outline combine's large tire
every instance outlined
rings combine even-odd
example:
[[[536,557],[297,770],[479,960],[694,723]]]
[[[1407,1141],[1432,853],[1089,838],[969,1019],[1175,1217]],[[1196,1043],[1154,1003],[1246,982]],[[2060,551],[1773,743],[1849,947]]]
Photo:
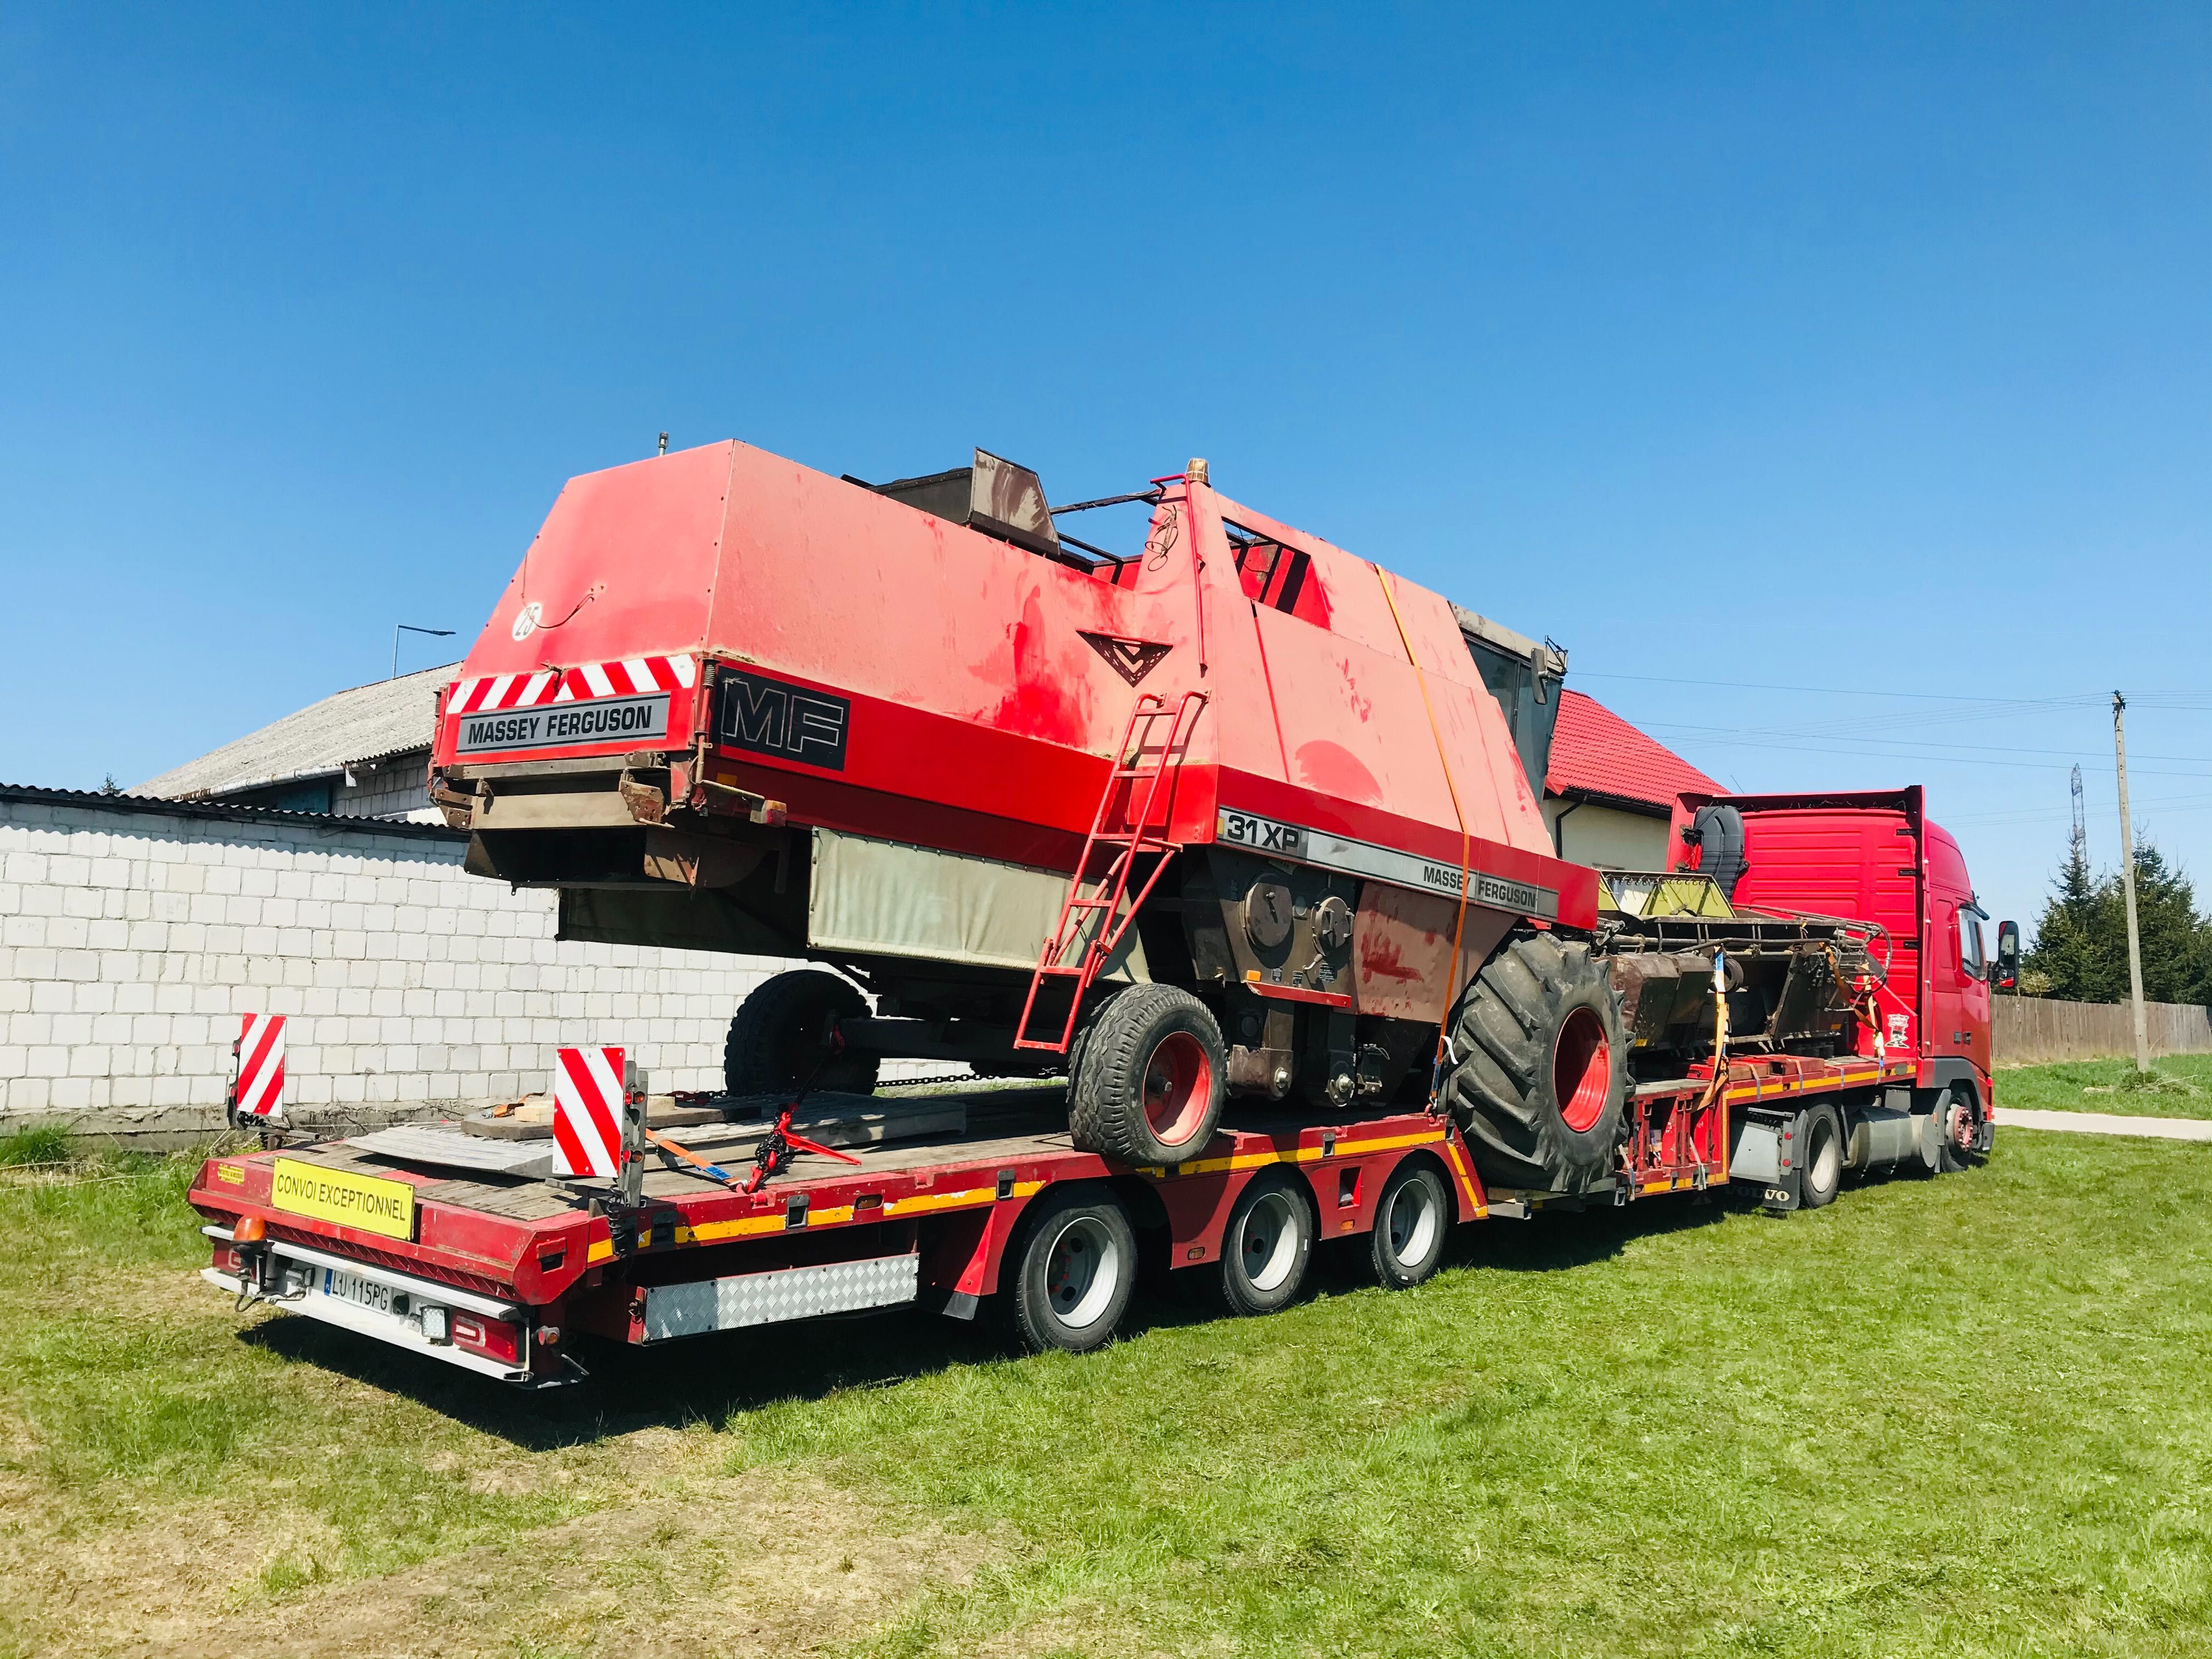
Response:
[[[1614,1173],[1626,1088],[1626,1052],[1616,994],[1585,945],[1539,935],[1512,939],[1490,958],[1462,1001],[1452,1036],[1453,1061],[1444,1090],[1485,1182],[1507,1188],[1582,1193]]]
[[[1074,1146],[1138,1165],[1175,1164],[1194,1158],[1212,1139],[1225,1096],[1226,1057],[1218,1024],[1206,1006],[1190,993],[1167,984],[1144,982],[1119,993],[1105,1006],[1073,1048],[1068,1101],[1070,1127]]]
[[[859,989],[836,975],[817,969],[799,969],[777,975],[759,986],[741,1005],[730,1026],[725,1049],[725,1083],[729,1094],[739,1096],[796,1091],[823,1062],[821,1042],[828,1019],[860,1018],[869,1012]],[[876,1087],[878,1055],[850,1049],[830,1059],[813,1084],[817,1090],[870,1094]]]

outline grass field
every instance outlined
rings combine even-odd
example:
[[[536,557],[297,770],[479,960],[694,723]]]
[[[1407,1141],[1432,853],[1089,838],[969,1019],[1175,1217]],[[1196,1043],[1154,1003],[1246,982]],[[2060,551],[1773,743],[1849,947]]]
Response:
[[[2099,1060],[2005,1069],[1997,1073],[1996,1091],[2001,1121],[2004,1107],[2108,1113],[2119,1115],[2212,1118],[2212,1054],[2162,1056],[2153,1063],[2157,1080],[2147,1085],[2138,1083],[2131,1060]]]
[[[0,1654],[452,1655],[849,1654],[2184,1655],[2212,1650],[2212,1147],[2016,1132],[1981,1170],[1850,1188],[1830,1210],[1778,1218],[1727,1204],[1667,1204],[1465,1229],[1450,1269],[1418,1292],[1386,1296],[1341,1274],[1273,1321],[1211,1321],[1176,1304],[1145,1307],[1129,1338],[1089,1358],[1003,1359],[966,1327],[902,1316],[604,1359],[590,1394],[536,1401],[281,1315],[238,1313],[192,1275],[202,1257],[175,1164],[0,1189],[12,1243],[0,1284]]]

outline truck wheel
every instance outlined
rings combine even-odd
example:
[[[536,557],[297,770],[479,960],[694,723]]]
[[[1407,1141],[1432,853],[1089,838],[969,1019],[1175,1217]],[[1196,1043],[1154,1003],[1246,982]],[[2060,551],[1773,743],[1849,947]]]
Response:
[[[1214,1270],[1203,1269],[1216,1301],[1231,1315],[1250,1316],[1271,1313],[1289,1304],[1304,1286],[1310,1264],[1317,1225],[1309,1193],[1303,1182],[1279,1170],[1267,1170],[1254,1177],[1239,1195],[1224,1229],[1220,1260]]]
[[[1840,1120],[1833,1104],[1822,1103],[1807,1109],[1799,1119],[1797,1141],[1800,1150],[1799,1206],[1807,1209],[1821,1207],[1833,1201],[1838,1193],[1843,1170],[1844,1151]]]
[[[1463,1128],[1478,1168],[1486,1182],[1501,1187],[1579,1194],[1613,1174],[1625,1092],[1626,1054],[1617,996],[1585,945],[1537,934],[1513,939],[1489,959],[1462,1000],[1454,1028],[1445,1094]]]
[[[876,1086],[878,1056],[854,1049],[837,1054],[823,1066],[822,1042],[830,1020],[865,1017],[868,1008],[860,991],[843,978],[819,969],[799,969],[773,975],[746,997],[731,1023],[725,1046],[725,1084],[731,1096],[794,1092],[822,1066],[815,1088],[842,1092],[872,1093]]]
[[[1938,1127],[1940,1133],[1938,1174],[1968,1169],[1980,1141],[1981,1129],[1972,1097],[1961,1087],[1955,1087],[1937,1104]]]
[[[1008,1263],[1012,1282],[1005,1300],[1016,1340],[1033,1353],[1057,1348],[1081,1353],[1109,1341],[1129,1304],[1137,1267],[1136,1237],[1120,1200],[1097,1188],[1070,1187],[1048,1193],[1023,1221],[1020,1239]]]
[[[1386,1290],[1410,1289],[1433,1275],[1441,1263],[1454,1218],[1451,1200],[1442,1175],[1427,1158],[1418,1157],[1401,1162],[1389,1178],[1379,1198],[1370,1236],[1371,1261],[1377,1282]]]
[[[1176,987],[1150,982],[1132,987],[1114,997],[1078,1042],[1069,1089],[1069,1124],[1075,1146],[1139,1165],[1174,1164],[1196,1156],[1212,1139],[1223,1107],[1226,1065],[1222,1039],[1213,1015],[1195,996]]]

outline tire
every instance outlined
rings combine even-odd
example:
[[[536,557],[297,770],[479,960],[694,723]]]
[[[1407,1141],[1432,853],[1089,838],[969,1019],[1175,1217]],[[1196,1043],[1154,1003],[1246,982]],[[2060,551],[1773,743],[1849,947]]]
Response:
[[[1415,1157],[1401,1162],[1389,1176],[1378,1200],[1370,1237],[1371,1263],[1377,1283],[1386,1290],[1410,1289],[1432,1276],[1441,1264],[1455,1216],[1451,1196],[1443,1175],[1427,1157]]]
[[[1972,1096],[1962,1086],[1955,1086],[1936,1104],[1939,1157],[1936,1174],[1960,1171],[1970,1167],[1982,1146],[1982,1127]]]
[[[1317,1224],[1310,1190],[1300,1178],[1271,1169],[1255,1176],[1238,1196],[1224,1229],[1219,1261],[1211,1268],[1195,1270],[1205,1274],[1213,1301],[1236,1316],[1272,1313],[1290,1304],[1304,1287],[1311,1265]]]
[[[1139,1266],[1134,1231],[1121,1202],[1098,1186],[1073,1186],[1048,1191],[1022,1220],[1019,1237],[1006,1265],[1012,1279],[1002,1298],[1014,1340],[1031,1352],[1091,1351],[1110,1340],[1128,1306]]]
[[[819,969],[798,969],[774,975],[757,988],[740,1004],[726,1039],[724,1074],[726,1091],[733,1096],[794,1092],[814,1077],[814,1088],[840,1092],[872,1093],[876,1085],[879,1056],[854,1049],[840,1053],[823,1064],[820,1043],[828,1019],[860,1018],[869,1012],[860,990],[841,977]]]
[[[1133,986],[1113,997],[1077,1041],[1068,1096],[1070,1128],[1075,1146],[1137,1165],[1165,1165],[1186,1162],[1203,1150],[1213,1136],[1224,1097],[1226,1063],[1222,1038],[1212,1014],[1195,996],[1176,987],[1155,983]]]
[[[1799,1151],[1799,1206],[1804,1210],[1822,1207],[1834,1201],[1840,1187],[1844,1152],[1840,1119],[1833,1104],[1822,1103],[1805,1110],[1798,1120],[1797,1145]]]
[[[1478,1169],[1486,1182],[1504,1188],[1584,1193],[1614,1174],[1626,1091],[1626,1057],[1618,996],[1584,944],[1534,934],[1512,939],[1490,958],[1462,999],[1454,1026],[1444,1095],[1463,1128]]]

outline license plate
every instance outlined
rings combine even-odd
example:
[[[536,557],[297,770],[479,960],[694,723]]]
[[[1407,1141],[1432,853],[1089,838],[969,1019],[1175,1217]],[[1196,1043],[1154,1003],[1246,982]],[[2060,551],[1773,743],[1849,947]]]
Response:
[[[392,1315],[394,1291],[387,1285],[339,1270],[325,1268],[322,1291],[325,1296],[353,1304],[387,1316]]]

